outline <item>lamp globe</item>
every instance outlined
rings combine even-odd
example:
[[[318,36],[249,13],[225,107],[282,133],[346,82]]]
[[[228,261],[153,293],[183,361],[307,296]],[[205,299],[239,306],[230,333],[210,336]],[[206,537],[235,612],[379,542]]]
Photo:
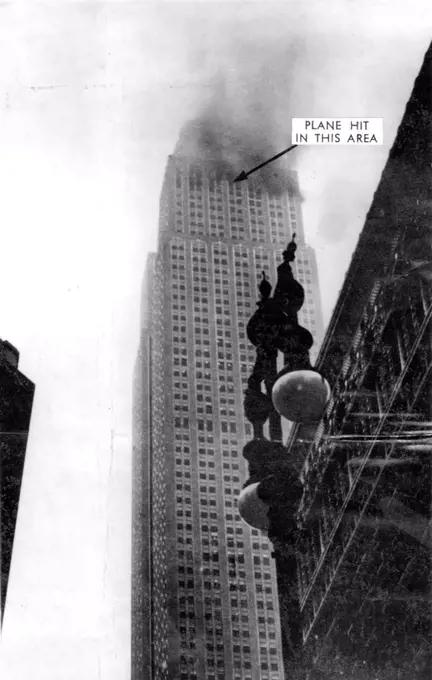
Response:
[[[272,400],[275,408],[282,417],[294,422],[306,422],[319,420],[322,416],[325,407],[329,400],[331,391],[328,382],[318,372],[310,370],[298,370],[285,373],[276,380],[272,390]]]
[[[269,509],[269,505],[259,498],[258,493],[258,489],[259,483],[253,483],[242,489],[238,499],[238,510],[243,521],[253,528],[263,531],[268,530],[269,524],[268,513]]]

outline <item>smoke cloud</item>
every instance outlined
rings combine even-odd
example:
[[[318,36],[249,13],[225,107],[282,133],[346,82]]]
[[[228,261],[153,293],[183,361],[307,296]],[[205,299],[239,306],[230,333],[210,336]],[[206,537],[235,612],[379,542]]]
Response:
[[[233,179],[243,170],[248,171],[269,159],[291,144],[291,99],[295,90],[297,79],[295,67],[301,47],[298,40],[292,40],[289,46],[281,43],[274,45],[262,37],[254,40],[231,36],[229,44],[219,46],[217,62],[206,66],[213,71],[208,81],[208,98],[200,107],[196,116],[183,127],[175,153],[187,156],[191,163],[195,161],[217,176]],[[298,185],[294,174],[296,150],[260,170],[254,178],[272,194],[278,194],[289,189],[300,196]]]
[[[298,170],[301,191],[309,208],[306,219],[326,242],[338,243],[361,228],[422,59],[424,48],[420,40],[414,48],[412,41],[396,33],[385,35],[379,25],[371,25],[360,15],[355,20],[341,9],[337,26],[328,17],[291,6],[285,9],[259,16],[248,22],[243,15],[200,25],[195,47],[190,46],[189,70],[204,84],[205,95],[190,120],[184,127],[176,151],[205,164],[209,170],[233,179],[243,170],[248,171],[291,145],[291,118],[296,117],[313,117],[376,116],[384,118],[385,146],[376,148],[322,147],[299,147],[250,177],[263,183],[271,193],[279,193],[289,188],[301,196],[291,171]],[[408,63],[400,40],[413,55]]]
[[[196,120],[191,122],[183,129],[176,153],[187,157],[191,164],[206,168],[206,172],[213,173],[218,179],[223,177],[232,180],[243,170],[248,171],[269,159],[279,151],[260,135],[253,133],[253,125],[244,125],[226,115],[220,109],[216,111],[209,110]],[[268,190],[270,194],[278,195],[288,188],[299,196],[298,185],[293,174],[288,167],[280,161],[258,171],[259,175],[255,180]]]

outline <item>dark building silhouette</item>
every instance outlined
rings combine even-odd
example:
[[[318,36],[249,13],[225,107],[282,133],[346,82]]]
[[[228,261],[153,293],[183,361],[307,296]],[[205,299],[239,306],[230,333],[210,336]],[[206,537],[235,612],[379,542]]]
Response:
[[[432,640],[430,626],[432,397],[431,315],[432,311],[432,48],[428,49],[362,231],[315,367],[331,384],[332,394],[323,419],[317,427],[296,426],[288,443],[289,454],[301,470],[304,488],[298,516],[302,537],[298,563],[303,652],[302,669],[309,668],[307,678],[374,680],[424,680],[430,677]]]
[[[34,384],[18,370],[19,352],[8,342],[0,340],[0,553],[1,575],[1,617],[3,621],[10,570],[23,471],[35,388]]]

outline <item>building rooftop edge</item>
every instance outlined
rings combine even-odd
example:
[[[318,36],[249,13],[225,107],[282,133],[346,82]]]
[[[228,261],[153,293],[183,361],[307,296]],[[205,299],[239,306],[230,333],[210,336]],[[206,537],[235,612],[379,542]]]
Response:
[[[18,368],[20,355],[19,350],[11,343],[9,341],[0,339],[0,366],[5,369],[11,374],[13,373],[16,376],[23,386],[25,386],[29,389],[34,391],[35,387],[35,383],[31,380]]]

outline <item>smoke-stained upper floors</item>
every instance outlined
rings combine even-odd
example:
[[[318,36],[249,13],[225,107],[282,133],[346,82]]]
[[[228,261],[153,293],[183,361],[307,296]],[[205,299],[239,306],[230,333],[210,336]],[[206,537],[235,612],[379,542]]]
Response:
[[[193,237],[206,237],[279,246],[284,246],[295,232],[301,245],[304,241],[300,201],[296,172],[289,171],[290,184],[285,186],[282,182],[279,192],[270,191],[261,181],[251,178],[246,182],[235,183],[229,178],[183,157],[171,156],[168,160],[160,206],[160,237],[162,238],[170,233],[182,234]],[[280,176],[280,171],[275,171],[276,176]]]

